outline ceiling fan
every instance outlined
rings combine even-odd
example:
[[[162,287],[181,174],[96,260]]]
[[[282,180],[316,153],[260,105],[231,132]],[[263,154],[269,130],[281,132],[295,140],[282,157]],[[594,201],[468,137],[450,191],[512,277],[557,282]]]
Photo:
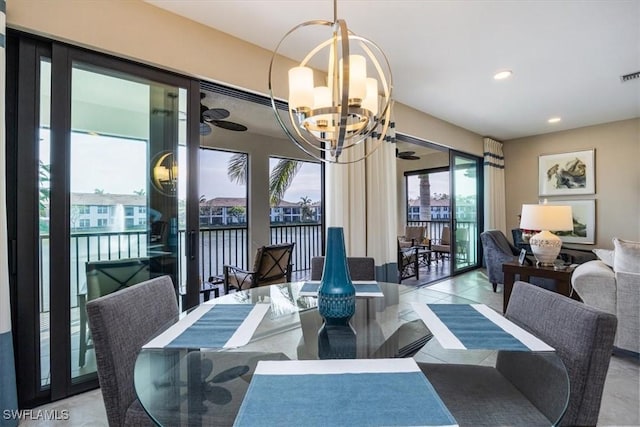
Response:
[[[219,127],[228,130],[242,132],[247,131],[247,127],[241,124],[225,120],[231,114],[228,110],[221,108],[209,108],[200,102],[200,135],[202,136],[209,135],[212,131],[212,126]],[[206,95],[201,91],[200,95],[201,101]]]
[[[396,157],[400,159],[407,160],[418,160],[421,158],[418,156],[416,156],[414,151],[404,151],[400,152],[396,147]]]

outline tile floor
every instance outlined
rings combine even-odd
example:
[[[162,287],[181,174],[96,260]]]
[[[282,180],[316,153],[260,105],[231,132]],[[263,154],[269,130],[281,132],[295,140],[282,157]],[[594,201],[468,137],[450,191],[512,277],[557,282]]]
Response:
[[[640,364],[637,359],[614,355],[611,360],[608,374],[606,379],[598,426],[640,426]],[[46,405],[36,409],[68,410],[69,420],[56,422],[48,421],[22,421],[19,426],[53,426],[57,425],[72,426],[86,426],[99,427],[108,425],[100,391],[96,390]],[[457,277],[441,281],[429,286],[429,290],[461,297],[483,303],[501,312],[502,308],[502,295],[500,287],[494,294],[483,270],[476,270]]]

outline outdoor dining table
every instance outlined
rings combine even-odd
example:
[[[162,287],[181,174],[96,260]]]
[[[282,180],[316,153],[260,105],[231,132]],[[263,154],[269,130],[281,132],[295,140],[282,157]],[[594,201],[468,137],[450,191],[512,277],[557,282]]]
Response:
[[[357,296],[356,311],[348,327],[323,328],[323,320],[317,311],[317,298],[303,291],[304,282],[293,282],[254,288],[222,296],[206,303],[221,308],[231,305],[257,306],[264,309],[254,318],[255,326],[240,345],[236,335],[224,346],[220,344],[202,345],[198,340],[214,338],[215,330],[208,331],[205,323],[195,341],[167,340],[159,346],[157,339],[144,346],[137,358],[134,375],[135,390],[142,406],[156,423],[163,426],[192,425],[242,425],[236,419],[249,388],[257,366],[272,361],[298,361],[382,359],[388,361],[411,358],[432,363],[492,366],[499,350],[464,348],[447,348],[438,341],[426,325],[420,307],[429,304],[473,304],[473,301],[426,288],[420,288],[393,283],[377,282],[380,291],[379,295]],[[550,379],[558,396],[547,396],[559,402],[557,413],[546,414],[552,424],[562,417],[568,398],[569,384],[564,366],[554,351],[533,351],[529,353],[560,366],[564,374]],[[275,403],[265,412],[287,412],[296,410],[294,403],[278,402],[278,396],[302,396],[307,405],[322,405],[322,398],[315,393],[308,395],[293,382],[285,382],[281,388],[267,389]],[[161,337],[190,316],[184,312],[180,321],[167,327]],[[204,303],[194,310],[210,310]],[[306,425],[303,410],[299,425]],[[368,390],[376,395],[381,390]],[[530,369],[522,372],[535,375]]]

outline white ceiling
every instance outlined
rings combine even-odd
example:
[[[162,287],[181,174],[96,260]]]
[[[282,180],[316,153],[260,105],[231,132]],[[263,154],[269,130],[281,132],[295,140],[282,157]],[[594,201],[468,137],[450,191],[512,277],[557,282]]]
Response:
[[[501,1],[339,0],[338,17],[345,20],[352,31],[375,42],[388,56],[393,71],[395,99],[399,102],[482,135],[504,140],[632,118],[640,116],[640,78],[623,84],[619,76],[640,70],[640,0],[573,1]],[[147,0],[147,2],[273,51],[284,34],[296,25],[314,19],[333,20],[333,2],[329,0]],[[312,46],[301,40],[297,52],[283,52],[289,56],[300,59]],[[493,73],[508,68],[514,73],[510,80],[494,81]],[[562,122],[552,125],[546,119],[560,115]]]

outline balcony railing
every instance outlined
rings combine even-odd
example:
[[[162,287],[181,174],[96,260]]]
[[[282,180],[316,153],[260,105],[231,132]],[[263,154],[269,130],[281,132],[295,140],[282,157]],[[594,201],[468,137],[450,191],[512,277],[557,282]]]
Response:
[[[467,231],[468,240],[466,243],[458,242],[458,244],[466,244],[465,250],[468,255],[468,260],[475,260],[471,263],[474,264],[477,259],[477,245],[474,239],[477,234],[477,224],[473,221],[464,221],[458,220],[456,223],[458,229],[466,229]],[[449,226],[449,221],[447,220],[415,221],[411,220],[407,222],[407,226],[424,226],[427,231],[427,235],[430,239],[438,241],[442,235],[442,231],[445,226]]]
[[[82,233],[72,234],[70,245],[71,257],[70,280],[72,309],[77,306],[77,296],[84,287],[86,280],[85,266],[87,261],[112,260],[143,257],[148,256],[147,231],[125,231],[118,232]],[[200,230],[199,248],[200,256],[199,270],[202,280],[223,273],[223,265],[228,264],[248,269],[248,239],[246,227],[217,227]],[[270,243],[296,242],[293,256],[294,272],[303,272],[310,269],[311,258],[322,254],[322,228],[320,224],[303,224],[274,225],[270,227]],[[40,313],[49,312],[49,235],[40,235],[40,258],[41,262],[40,275]],[[185,282],[186,255],[184,251],[186,234],[182,229],[178,234],[177,245],[178,267],[177,276],[181,282]]]

